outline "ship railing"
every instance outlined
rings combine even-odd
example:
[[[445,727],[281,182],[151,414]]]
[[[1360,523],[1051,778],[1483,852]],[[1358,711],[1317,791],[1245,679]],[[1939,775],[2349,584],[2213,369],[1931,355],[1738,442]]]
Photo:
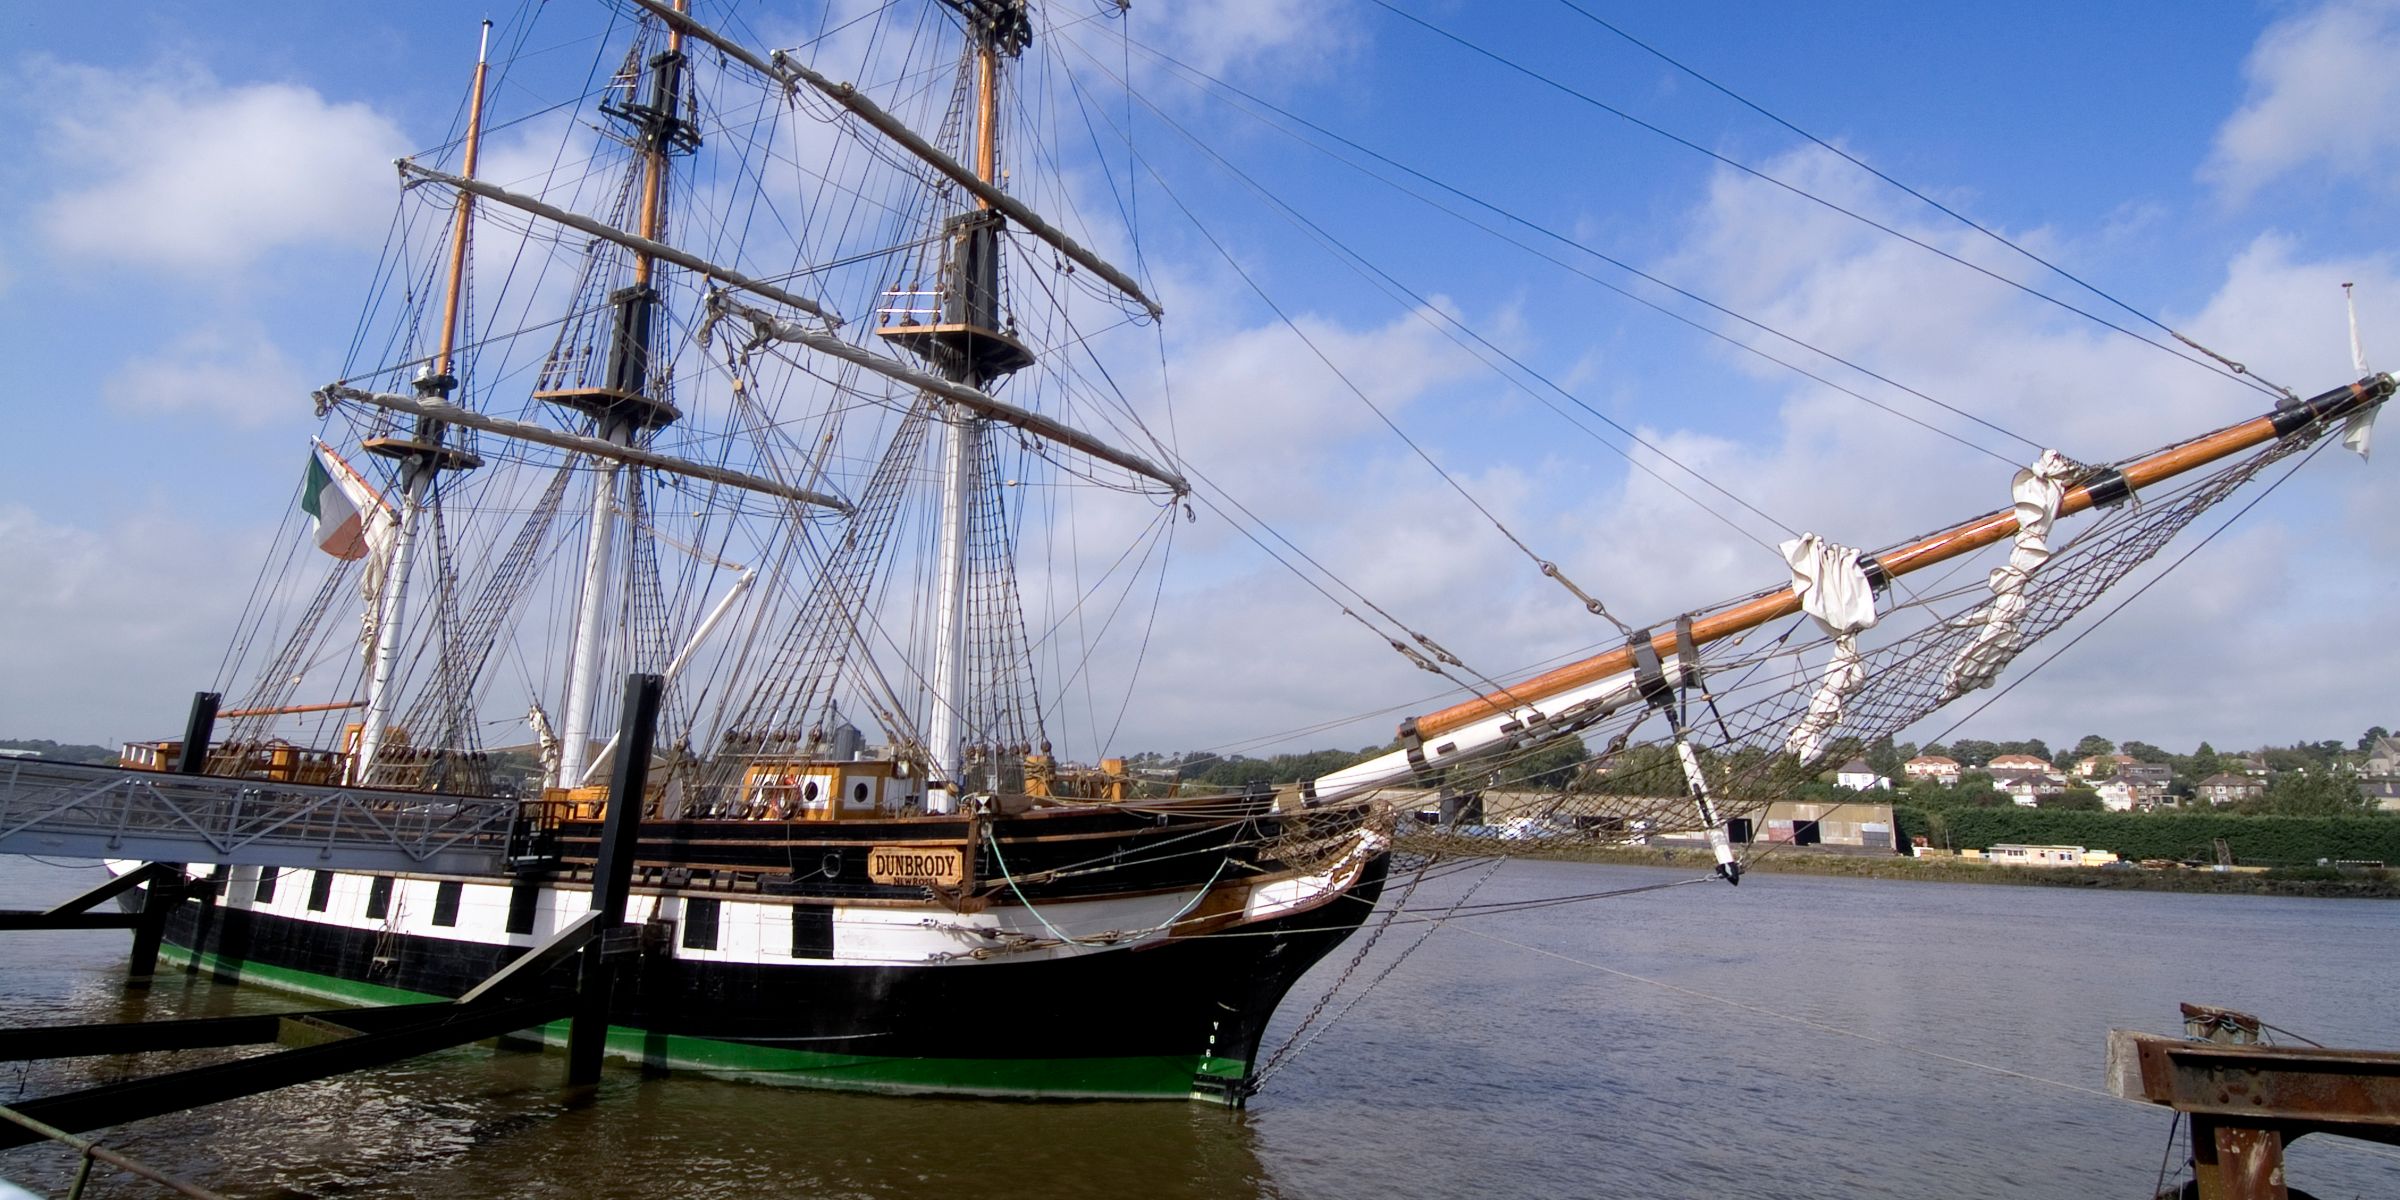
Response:
[[[12,760],[0,765],[0,853],[442,873],[481,873],[496,869],[518,820],[516,799],[433,795],[425,793],[133,770],[32,760]]]
[[[874,310],[883,324],[937,323],[943,311],[941,291],[935,290],[892,289],[883,294],[886,303]]]

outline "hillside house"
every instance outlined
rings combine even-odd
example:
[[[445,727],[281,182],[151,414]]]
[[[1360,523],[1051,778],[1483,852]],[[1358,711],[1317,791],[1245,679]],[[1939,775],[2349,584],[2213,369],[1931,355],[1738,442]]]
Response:
[[[2166,764],[2128,760],[2117,764],[2114,777],[2123,780],[2132,785],[2138,796],[2154,799],[2165,794],[2171,789],[2174,773],[2172,767]]]
[[[2021,768],[2004,771],[1996,768],[1999,760],[1995,759],[1994,786],[2020,806],[2035,807],[2041,797],[2062,794],[2067,788],[2068,780],[2065,773],[2046,766],[2036,769]],[[2003,756],[2025,758],[2031,756]]]
[[[2370,748],[2365,762],[2362,766],[2360,782],[2362,791],[2376,808],[2387,811],[2400,811],[2400,737],[2387,736],[2376,740]]]
[[[1888,790],[1892,787],[1890,779],[1877,773],[1861,758],[1853,758],[1838,770],[1835,777],[1837,786],[1857,791]]]
[[[2069,770],[2077,779],[2088,780],[2112,777],[2118,774],[2121,767],[2139,762],[2128,754],[2115,754],[2087,756],[2077,760]]]
[[[1963,767],[1955,760],[1945,756],[1917,756],[1903,764],[1904,773],[1910,782],[1928,781],[1942,787],[1956,787],[1963,776]]]
[[[2196,796],[2205,803],[2221,806],[2258,797],[2266,790],[2265,779],[2246,774],[2220,773],[2203,780],[2195,786]]]
[[[1986,768],[1996,776],[2006,772],[2046,772],[2054,770],[2049,761],[2036,756],[2024,754],[2004,754],[1993,757]]]

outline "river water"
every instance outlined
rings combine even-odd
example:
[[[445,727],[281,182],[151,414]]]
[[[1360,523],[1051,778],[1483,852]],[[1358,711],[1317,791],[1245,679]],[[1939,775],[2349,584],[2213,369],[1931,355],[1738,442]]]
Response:
[[[2400,903],[1975,886],[1771,875],[1745,882],[1666,888],[1560,907],[1390,927],[1245,1114],[1182,1104],[1037,1104],[844,1096],[642,1074],[614,1065],[593,1104],[561,1103],[559,1055],[476,1048],[108,1131],[105,1143],[239,1197],[1070,1197],[1317,1198],[1629,1196],[2147,1198],[2169,1147],[2168,1113],[2099,1096],[2106,1029],[2178,1030],[2177,1001],[2223,1004],[2332,1045],[2400,1046],[2393,1000]],[[290,1008],[275,993],[168,976],[144,995],[120,985],[127,933],[0,934],[0,1024]],[[1517,862],[1427,880],[1409,907],[1434,916],[1472,887],[1474,904],[1641,888],[1684,878],[1670,869]],[[2312,1135],[2292,1146],[2290,1180],[2322,1198],[2400,1196],[2400,1151]],[[159,1067],[157,1057],[0,1067],[0,1103]],[[0,909],[48,905],[87,885],[98,871],[0,858]],[[49,1147],[0,1153],[0,1176],[61,1193],[70,1160]],[[1268,1044],[1283,1040],[1348,963],[1356,941],[1320,966],[1286,1004]],[[164,1195],[128,1179],[98,1195]],[[1075,1020],[1058,1013],[994,1014],[997,1019]],[[1092,996],[1092,1006],[1138,1003],[1137,996]]]

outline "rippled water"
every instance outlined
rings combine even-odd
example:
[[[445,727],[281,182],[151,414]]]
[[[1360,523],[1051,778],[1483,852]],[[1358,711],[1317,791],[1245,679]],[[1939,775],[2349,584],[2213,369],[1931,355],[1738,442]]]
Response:
[[[1763,876],[1740,887],[1690,886],[1444,925],[1373,989],[1336,996],[1333,1022],[1240,1114],[1181,1104],[1033,1104],[840,1096],[612,1070],[594,1104],[563,1104],[558,1055],[475,1048],[107,1132],[107,1144],[235,1196],[814,1197],[1435,1197],[1440,1196],[2147,1197],[2167,1144],[2167,1113],[2099,1097],[2105,1031],[2112,1026],[2174,1031],[2178,1000],[2226,1004],[2335,1045],[2400,1047],[2392,1001],[2400,903],[2076,891]],[[288,997],[171,977],[143,996],[119,984],[127,934],[0,934],[0,1023],[293,1008]],[[2400,1196],[2400,1154],[2319,1136],[2294,1143],[2290,1179],[2323,1198]],[[1511,862],[1481,886],[1476,902],[1632,888],[1680,878],[1658,869]],[[0,1102],[162,1066],[155,1057],[0,1067]],[[0,858],[0,908],[49,904],[81,888],[92,873]],[[53,1149],[0,1153],[0,1175],[61,1191],[68,1159]],[[1278,1042],[1350,957],[1347,946],[1296,991],[1268,1041]],[[1369,982],[1427,926],[1396,924],[1352,978]],[[1429,881],[1412,906],[1439,911],[1481,872]],[[149,1197],[159,1190],[123,1181],[100,1194]],[[1026,1012],[992,1020],[1074,1020],[1074,1012]],[[1139,1003],[1134,996],[1092,996],[1093,1006]]]

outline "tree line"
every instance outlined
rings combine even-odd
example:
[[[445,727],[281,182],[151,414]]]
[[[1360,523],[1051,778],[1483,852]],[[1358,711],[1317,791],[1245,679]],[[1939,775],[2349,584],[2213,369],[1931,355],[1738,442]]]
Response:
[[[1833,773],[1852,759],[1861,759],[1895,784],[1894,801],[1934,810],[2017,807],[1987,769],[1993,758],[2027,754],[2065,771],[2081,759],[2122,753],[2137,760],[2171,768],[2170,794],[2189,799],[2200,782],[2218,774],[2242,772],[2251,761],[2263,764],[2271,777],[2263,793],[2228,806],[2232,812],[2257,815],[2334,816],[2376,811],[2358,783],[2367,752],[2390,731],[2375,725],[2352,742],[2326,740],[2222,754],[2205,740],[2187,755],[2136,740],[2119,744],[2098,734],[2086,735],[2068,749],[2054,750],[2041,739],[2007,740],[1962,739],[1921,745],[1893,740],[1837,739],[1811,771],[1758,747],[1698,751],[1704,771],[1724,798],[1848,799],[1833,784]],[[1453,790],[1563,789],[1594,794],[1672,796],[1686,790],[1681,763],[1672,745],[1637,744],[1592,757],[1579,739],[1568,738],[1502,762],[1453,768],[1444,781]],[[1223,789],[1283,785],[1318,778],[1396,748],[1396,743],[1351,750],[1318,750],[1261,757],[1143,754],[1129,756],[1133,766],[1174,771],[1178,782]],[[1919,755],[1949,757],[1966,769],[1959,785],[1909,780],[1903,764]],[[2098,812],[2106,806],[2092,786],[2080,785],[2038,800],[2038,808]],[[2105,780],[2112,764],[2090,782]]]

